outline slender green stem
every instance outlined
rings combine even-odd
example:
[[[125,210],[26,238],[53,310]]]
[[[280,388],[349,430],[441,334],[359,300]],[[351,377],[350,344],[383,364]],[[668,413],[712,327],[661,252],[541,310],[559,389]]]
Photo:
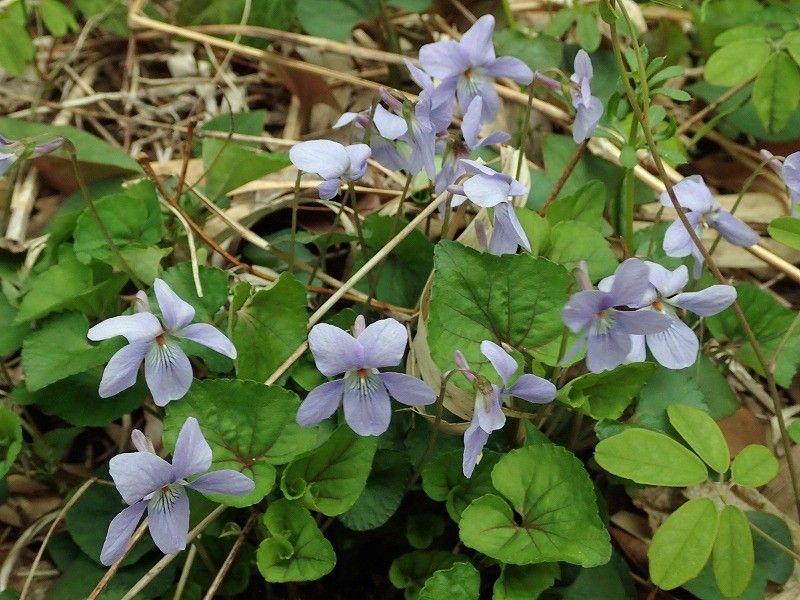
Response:
[[[775,547],[775,548],[793,558],[796,562],[800,563],[800,556],[795,552],[774,538],[757,526],[751,522],[748,522],[752,530],[766,541]]]
[[[524,118],[518,139],[517,147],[518,149],[518,155],[514,179],[519,180],[523,164],[525,160],[525,145],[527,138],[528,130],[530,126],[530,117],[532,109],[532,105],[534,94],[534,88],[535,80],[530,83],[528,91],[528,98],[524,113]]]
[[[795,467],[791,444],[782,410],[782,402],[778,391],[774,372],[764,354],[763,350],[738,302],[733,302],[732,308],[763,372],[767,380],[767,386],[781,435],[781,440],[791,481],[796,511],[800,519],[800,484]],[[692,241],[701,253],[709,269],[716,279],[722,283],[726,283],[726,279],[696,233],[678,199],[662,162],[649,122],[649,117],[639,104],[630,83],[626,77],[621,77],[626,95],[637,119],[641,123],[643,132],[655,166],[668,194],[670,200]],[[625,68],[621,53],[621,43],[615,24],[609,24],[611,39],[615,58],[622,74]],[[639,59],[640,78],[645,80],[646,76],[638,48],[638,43],[634,43]],[[630,29],[630,19],[623,4],[617,3],[618,7]]]
[[[87,188],[79,166],[75,147],[70,140],[66,139],[64,143],[64,148],[68,151],[78,186],[85,202],[103,237],[110,250],[117,260],[121,269],[125,272],[137,288],[144,289],[143,285],[121,253],[118,246],[113,240],[106,227],[95,205]]]
[[[442,225],[441,234],[441,239],[447,239],[449,231],[452,214],[452,200],[454,194],[450,193],[446,202],[444,206],[444,217]]]
[[[623,227],[622,236],[624,243],[627,256],[632,256],[635,252],[633,236],[634,235],[633,226],[635,207],[634,185],[635,181],[634,173],[633,169],[626,169],[623,181]]]
[[[360,214],[357,203],[355,188],[353,182],[348,182],[347,196],[349,200],[353,214],[353,219],[362,256],[363,263],[366,264],[369,259],[369,252],[366,243],[363,231]],[[374,277],[374,273],[371,271],[367,274],[369,285],[370,297],[374,297],[377,284]],[[366,311],[368,305],[363,305],[363,310]]]
[[[290,241],[290,258],[289,267],[294,264],[297,224],[299,204],[299,196],[302,171],[298,170],[294,186],[294,192],[292,206],[291,222]]]
[[[501,0],[502,9],[508,25],[509,29],[514,29],[516,26],[516,22],[510,2],[510,0]]]

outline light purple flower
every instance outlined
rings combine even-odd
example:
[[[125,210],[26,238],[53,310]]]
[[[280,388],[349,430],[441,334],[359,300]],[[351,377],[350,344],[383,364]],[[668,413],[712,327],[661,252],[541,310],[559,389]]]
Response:
[[[729,285],[714,285],[696,292],[682,292],[683,288],[688,284],[688,270],[683,264],[672,272],[662,266],[649,261],[644,261],[649,270],[648,280],[652,287],[646,299],[651,309],[668,317],[670,321],[668,328],[658,333],[632,336],[632,348],[629,358],[629,362],[640,362],[645,360],[645,342],[655,360],[665,367],[672,369],[680,369],[688,367],[695,363],[699,349],[699,341],[694,331],[677,316],[676,309],[684,309],[701,316],[711,316],[717,314],[732,304],[736,298],[736,289]],[[600,282],[598,287],[602,290],[609,290],[613,281],[613,276]]]
[[[423,69],[430,75],[440,80],[438,87],[451,93],[455,91],[462,112],[465,112],[475,97],[480,96],[483,101],[481,122],[491,121],[496,117],[499,106],[499,99],[492,80],[497,77],[507,77],[527,86],[532,81],[533,73],[522,61],[513,57],[496,57],[492,39],[495,24],[494,17],[490,15],[484,15],[463,35],[460,41],[447,40],[424,45],[420,50],[419,57]]]
[[[458,206],[466,199],[483,208],[494,208],[494,225],[491,239],[489,243],[489,252],[496,255],[515,253],[520,245],[530,252],[530,244],[511,203],[510,196],[527,196],[528,191],[526,187],[506,174],[500,173],[476,161],[462,159],[461,162],[466,172],[472,175],[464,181],[463,186],[451,186],[454,196],[451,205]]]
[[[32,146],[24,140],[10,140],[0,135],[0,177],[8,171],[12,164],[22,157],[27,158],[35,158],[46,154],[55,150],[61,146],[66,141],[62,138],[57,138],[49,142]]]
[[[505,423],[505,416],[502,410],[502,404],[509,404],[512,396],[536,404],[551,402],[556,396],[556,387],[550,382],[540,377],[530,374],[521,374],[513,384],[510,383],[518,369],[516,361],[502,347],[486,339],[480,344],[481,352],[490,362],[502,381],[503,385],[492,384],[484,378],[473,373],[462,353],[457,350],[454,357],[456,363],[463,373],[473,384],[475,392],[475,403],[471,423],[464,435],[464,450],[462,469],[465,477],[469,478],[480,459],[482,452],[491,432],[502,428]]]
[[[111,521],[100,555],[101,563],[108,566],[117,561],[123,554],[144,512],[148,513],[148,527],[155,544],[164,554],[174,554],[184,550],[189,526],[189,501],[186,488],[192,488],[204,494],[245,495],[253,491],[254,481],[233,469],[208,472],[212,462],[212,452],[195,418],[190,416],[182,427],[177,439],[172,464],[155,454],[151,442],[137,429],[130,435],[137,451],[117,455],[109,462],[109,472],[123,500],[129,505]],[[190,482],[185,478],[201,475]]]
[[[763,149],[759,153],[765,160],[769,160],[769,166],[773,168],[781,177],[788,190],[793,213],[797,213],[800,202],[800,151],[787,155],[782,164],[778,159],[772,159],[773,154],[767,150]]]
[[[672,321],[665,315],[647,308],[632,310],[627,307],[645,306],[652,296],[649,280],[649,269],[643,261],[633,258],[625,261],[619,266],[609,289],[605,291],[592,289],[590,285],[583,284],[587,288],[573,295],[566,305],[562,315],[565,324],[571,331],[581,334],[582,338],[572,353],[585,343],[587,347],[586,362],[588,370],[595,372],[612,369],[621,364],[634,361],[631,335],[655,334],[666,330]]]
[[[710,191],[699,174],[685,178],[672,187],[674,193],[680,205],[687,211],[686,216],[698,236],[701,237],[704,228],[709,227],[716,229],[722,237],[732,244],[745,247],[755,245],[759,238],[758,234],[744,223],[725,210],[714,200]],[[673,257],[683,257],[691,255],[695,258],[694,277],[699,277],[702,271],[703,256],[680,219],[675,219],[664,234],[663,249],[667,255]],[[666,207],[673,207],[669,194],[665,191],[660,196],[660,203]]]
[[[390,396],[409,406],[427,405],[436,401],[435,393],[423,382],[406,374],[391,372],[379,373],[380,368],[400,365],[407,343],[407,330],[395,319],[379,320],[366,327],[363,316],[358,316],[354,326],[354,336],[338,327],[328,324],[317,324],[309,331],[308,342],[317,367],[321,373],[329,377],[344,374],[342,378],[322,384],[309,393],[298,410],[297,421],[302,426],[313,426],[332,415],[343,402],[345,420],[358,435],[380,435],[388,429],[391,416]]]
[[[436,177],[435,184],[435,194],[440,194],[450,185],[455,183],[466,171],[460,159],[467,159],[475,149],[505,142],[511,137],[508,133],[500,131],[494,132],[483,138],[479,139],[483,101],[481,97],[477,96],[472,101],[463,116],[461,126],[463,140],[453,140],[443,161],[442,167]]]
[[[154,283],[155,294],[162,314],[161,321],[151,312],[146,294],[140,291],[137,295],[137,314],[113,317],[97,324],[88,331],[87,337],[94,342],[123,335],[130,343],[112,356],[104,371],[98,394],[104,398],[113,396],[135,384],[140,364],[144,362],[145,378],[156,405],[162,406],[185,395],[191,385],[193,373],[189,359],[177,343],[178,339],[191,340],[233,359],[237,356],[236,349],[227,337],[210,324],[200,323],[190,324],[196,314],[194,308],[176,295],[172,289],[161,279],[156,279]]]
[[[604,109],[601,100],[591,94],[591,84],[593,76],[593,68],[588,54],[582,49],[577,52],[574,62],[574,72],[570,79],[573,84],[571,95],[573,105],[576,110],[576,114],[573,126],[573,138],[576,143],[581,143],[591,137],[602,116]]]
[[[313,140],[295,144],[290,150],[289,154],[291,162],[302,172],[318,174],[324,181],[318,187],[320,198],[326,200],[333,198],[338,192],[342,182],[353,182],[362,178],[367,168],[367,161],[371,153],[369,146],[362,144],[357,144],[346,146],[330,140]]]

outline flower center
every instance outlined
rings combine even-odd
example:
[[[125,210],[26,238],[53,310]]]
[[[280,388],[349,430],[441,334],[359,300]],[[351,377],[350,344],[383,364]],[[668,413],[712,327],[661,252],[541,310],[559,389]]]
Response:
[[[380,381],[376,375],[377,369],[359,368],[359,369],[348,371],[345,375],[345,384],[350,391],[357,391],[359,395],[363,398],[370,396],[375,389],[379,386]]]
[[[154,493],[149,503],[152,508],[163,512],[167,512],[171,511],[178,498],[183,492],[183,487],[179,484],[173,483],[164,486]]]
[[[156,336],[155,340],[158,345],[162,347],[166,345],[166,340],[165,335],[161,334]]]
[[[660,298],[658,298],[652,302],[652,307],[656,310],[662,313],[664,309],[664,305]]]

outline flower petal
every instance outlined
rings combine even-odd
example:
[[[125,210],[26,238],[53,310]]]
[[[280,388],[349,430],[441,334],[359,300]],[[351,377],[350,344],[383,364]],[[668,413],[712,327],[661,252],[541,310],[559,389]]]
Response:
[[[385,385],[390,396],[403,404],[411,406],[428,405],[436,402],[436,395],[430,387],[424,382],[416,378],[406,374],[393,372],[379,373],[378,376]]]
[[[139,368],[152,342],[147,341],[132,343],[122,348],[114,354],[108,363],[103,373],[98,392],[100,397],[107,398],[115,395],[135,384]]]
[[[611,331],[601,335],[592,335],[587,337],[587,351],[586,360],[587,368],[592,372],[599,372],[612,369],[626,362],[627,357],[631,350],[631,341],[629,335],[622,333]]]
[[[609,294],[609,301],[612,306],[640,306],[646,298],[651,296],[651,285],[649,279],[649,269],[646,263],[638,259],[633,258],[625,261],[617,268]]]
[[[163,345],[152,344],[145,358],[145,378],[156,406],[164,406],[171,401],[179,399],[185,395],[192,383],[193,373],[190,361],[184,352],[174,342],[168,341]]]
[[[483,449],[489,438],[489,433],[480,428],[475,417],[472,422],[465,432],[464,437],[464,452],[462,462],[462,470],[465,477],[470,478],[482,454]]]
[[[335,413],[342,400],[344,392],[344,379],[339,379],[334,381],[323,383],[311,391],[303,401],[298,410],[296,418],[297,423],[305,427],[315,426]]]
[[[441,80],[460,75],[470,66],[469,54],[457,41],[447,40],[423,45],[419,51],[419,60],[422,67],[428,74]]]
[[[345,419],[349,426],[358,434],[363,436],[380,435],[388,429],[391,417],[391,402],[386,388],[380,379],[376,377],[367,378],[364,387],[345,385],[343,402]]]
[[[471,149],[477,145],[477,139],[480,132],[482,108],[483,102],[480,96],[476,96],[472,101],[463,115],[461,127],[462,134],[466,144]]]
[[[406,328],[395,319],[387,318],[375,322],[366,327],[357,340],[364,350],[363,366],[370,368],[392,367],[399,365],[406,350],[408,336]]]
[[[672,189],[680,205],[684,208],[693,211],[704,213],[716,209],[718,206],[711,193],[711,192],[700,175],[693,175],[683,179],[672,187]],[[659,198],[661,205],[670,208],[674,208],[670,197],[667,191],[663,191]]]
[[[593,134],[602,117],[604,110],[602,103],[597,97],[590,96],[587,104],[579,104],[576,108],[576,114],[573,126],[573,139],[576,143],[580,143],[592,137]]]
[[[727,285],[713,285],[698,292],[688,292],[679,294],[670,299],[670,303],[674,305],[688,310],[700,316],[710,316],[715,315],[727,308],[736,300],[737,294],[736,290],[733,286]]]
[[[197,474],[206,472],[210,468],[212,460],[212,451],[201,430],[197,419],[193,417],[188,417],[180,430],[173,455],[172,466],[173,479],[176,481]]]
[[[504,202],[499,204],[495,208],[495,220],[491,240],[489,246],[489,252],[494,255],[515,254],[519,245],[529,251],[531,249],[529,241],[513,207],[510,202]]]
[[[109,465],[109,472],[120,494],[127,504],[132,504],[166,485],[173,483],[172,468],[168,462],[155,454],[148,452],[132,452],[119,454],[111,458]]]
[[[189,502],[187,493],[183,485],[170,486],[169,492],[160,492],[153,496],[148,505],[149,530],[156,546],[165,554],[175,554],[185,549],[187,536],[189,529]]]
[[[289,150],[289,158],[296,168],[307,173],[314,173],[327,180],[341,177],[349,169],[349,158],[342,144],[329,140],[311,140],[296,144]]]
[[[226,469],[224,470],[216,471],[202,475],[187,485],[189,487],[204,494],[219,494],[239,496],[251,493],[255,487],[253,480],[243,474],[233,470]]]
[[[389,140],[394,140],[400,137],[408,131],[408,123],[401,117],[390,112],[381,105],[377,105],[373,117],[373,122],[376,128],[382,137]]]
[[[339,192],[342,183],[340,179],[337,178],[324,181],[320,184],[317,187],[320,199],[325,200],[329,200],[335,197]]]
[[[498,94],[491,79],[484,77],[479,78],[475,77],[477,89],[477,93],[482,99],[483,104],[482,109],[482,114],[481,118],[482,122],[487,123],[494,121],[498,114],[500,103]],[[459,101],[461,104],[461,99],[459,95]]]
[[[500,429],[504,426],[506,419],[505,415],[502,411],[500,400],[500,387],[493,384],[491,386],[491,396],[488,400],[488,409],[486,399],[478,395],[475,402],[474,410],[478,423],[482,429],[488,432]]]
[[[90,328],[87,333],[87,338],[93,341],[98,341],[112,338],[118,336],[124,336],[130,343],[145,341],[151,341],[163,333],[162,325],[155,316],[147,311],[130,315],[123,315],[110,318],[103,321]]]
[[[668,256],[675,257],[684,257],[692,254],[696,246],[689,233],[681,220],[677,217],[666,230],[663,242],[663,249]],[[700,221],[702,218],[702,213],[696,212],[690,212],[686,215],[688,220],[693,227],[698,236],[702,236],[702,231],[700,228]]]
[[[576,293],[569,299],[563,311],[562,316],[563,321],[570,330],[577,333],[590,325],[596,321],[598,313],[608,307],[607,302],[608,294],[598,290],[586,290]]]
[[[314,326],[309,333],[308,340],[309,346],[314,357],[317,368],[323,374],[329,377],[343,373],[349,370],[358,369],[364,366],[364,349],[361,343],[348,333],[340,328],[329,324],[322,323]]]
[[[511,355],[507,352],[499,345],[489,340],[483,340],[480,345],[481,352],[490,362],[504,383],[507,384],[518,369],[518,365]]]
[[[480,174],[475,174],[464,182],[464,188],[465,194],[475,205],[485,208],[490,208],[508,200],[509,190],[509,182],[502,177],[497,175],[491,176]]]
[[[461,47],[465,49],[470,59],[471,65],[484,65],[495,59],[495,51],[492,39],[495,25],[495,21],[493,15],[484,15],[477,20],[463,35],[460,43]]]
[[[433,82],[430,75],[415,65],[408,59],[404,57],[404,63],[407,68],[412,79],[422,90],[428,90],[433,89]]]
[[[530,374],[523,374],[505,393],[532,403],[542,404],[552,401],[555,397],[557,390],[554,384],[543,378]]]
[[[613,310],[614,328],[619,331],[631,335],[636,335],[657,333],[666,329],[670,323],[670,317],[663,313],[648,309],[642,309],[633,311],[625,311]]]
[[[709,224],[717,230],[723,238],[732,244],[744,247],[748,247],[757,243],[759,239],[759,235],[747,225],[728,212],[721,209],[719,212],[708,219]]]
[[[113,518],[109,525],[106,537],[101,550],[100,557],[100,563],[108,567],[121,558],[147,506],[147,501],[141,500],[124,509]]]
[[[673,296],[681,291],[688,283],[688,270],[685,265],[680,265],[673,272],[656,263],[645,261],[649,271],[649,281],[656,289],[662,297],[667,298]]]
[[[523,85],[529,85],[533,79],[533,71],[523,62],[517,58],[509,56],[496,58],[496,59],[485,65],[486,73],[493,77],[507,77]]]
[[[237,358],[237,353],[236,349],[230,340],[220,331],[215,327],[209,324],[203,323],[195,323],[187,326],[175,333],[176,336],[191,340],[211,349],[232,359]]]
[[[190,304],[183,300],[162,280],[157,278],[154,282],[155,294],[161,311],[164,324],[169,331],[175,331],[184,327],[190,323],[195,315],[195,310]]]
[[[699,348],[699,342],[695,333],[677,317],[673,316],[669,328],[660,333],[646,335],[647,344],[654,358],[662,365],[670,369],[680,369],[692,366],[696,360]]]
[[[344,147],[349,159],[349,170],[344,174],[344,178],[348,181],[357,181],[363,177],[367,168],[367,161],[371,154],[371,150],[369,146],[365,144],[354,144]]]
[[[579,81],[587,80],[591,81],[593,77],[593,68],[590,57],[586,51],[581,48],[577,53],[574,60],[574,76]]]

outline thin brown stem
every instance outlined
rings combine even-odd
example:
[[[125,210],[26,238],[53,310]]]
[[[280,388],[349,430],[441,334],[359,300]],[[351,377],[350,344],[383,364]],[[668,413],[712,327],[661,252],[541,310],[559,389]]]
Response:
[[[106,572],[90,594],[87,600],[96,600],[101,594],[119,569],[122,563],[133,548],[146,531],[148,526],[148,519],[146,516],[144,520],[136,530],[130,540],[124,552],[120,558],[112,564]]]
[[[588,139],[581,142],[572,156],[547,198],[541,209],[539,214],[544,217],[547,215],[550,205],[554,202],[588,146]]]
[[[257,523],[258,513],[252,513],[245,524],[220,568],[205,595],[203,600],[211,600],[223,581],[245,543],[246,537]]]

